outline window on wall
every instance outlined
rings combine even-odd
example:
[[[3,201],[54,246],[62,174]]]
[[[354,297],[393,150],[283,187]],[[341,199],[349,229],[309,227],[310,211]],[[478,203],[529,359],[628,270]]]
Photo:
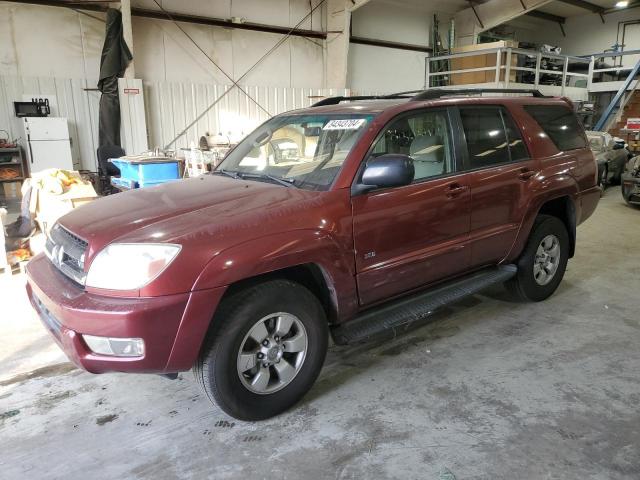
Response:
[[[459,109],[467,144],[470,164],[469,168],[473,169],[521,160],[528,158],[528,153],[519,131],[506,111],[499,107],[486,107],[467,107]]]
[[[583,129],[573,111],[567,107],[556,105],[529,105],[524,107],[525,111],[531,115],[549,137],[559,150],[563,151],[583,148],[587,148],[587,142],[583,133]]]
[[[450,133],[448,118],[446,111],[424,111],[408,116],[404,116],[393,121],[386,129],[374,146],[373,151],[374,156],[392,153],[409,155],[413,160],[415,172],[414,181],[416,181],[449,173],[453,171],[453,158],[451,150]]]

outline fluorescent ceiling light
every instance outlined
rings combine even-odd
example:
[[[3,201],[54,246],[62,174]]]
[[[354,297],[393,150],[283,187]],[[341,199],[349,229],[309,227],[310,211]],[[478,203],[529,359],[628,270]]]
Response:
[[[615,5],[615,7],[619,8],[623,8],[628,6],[629,3],[628,0],[621,0],[623,1],[618,1]]]

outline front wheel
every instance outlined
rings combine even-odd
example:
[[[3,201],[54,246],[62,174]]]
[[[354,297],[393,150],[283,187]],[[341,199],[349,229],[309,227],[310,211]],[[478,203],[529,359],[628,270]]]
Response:
[[[569,238],[566,227],[562,221],[555,217],[547,215],[539,215],[536,219],[524,250],[517,264],[518,270],[517,275],[506,283],[507,288],[516,299],[524,301],[540,301],[546,299],[555,292],[565,272],[568,259],[569,245]]]
[[[318,300],[308,289],[297,283],[286,280],[273,280],[253,286],[236,293],[224,300],[213,320],[212,331],[194,369],[196,378],[211,401],[231,416],[241,420],[262,420],[276,415],[284,411],[301,399],[314,383],[322,367],[328,346],[328,327],[324,311]]]

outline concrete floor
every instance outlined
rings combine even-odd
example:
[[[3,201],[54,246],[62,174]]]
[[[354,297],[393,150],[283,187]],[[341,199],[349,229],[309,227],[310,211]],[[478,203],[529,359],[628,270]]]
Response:
[[[317,384],[297,407],[275,419],[254,424],[235,421],[216,409],[198,390],[189,372],[172,381],[156,376],[113,374],[97,376],[74,369],[62,356],[33,315],[22,292],[22,279],[14,278],[2,291],[0,370],[0,478],[26,478],[263,479],[384,478],[415,479],[640,479],[640,249],[640,212],[624,205],[617,187],[607,191],[595,215],[579,229],[577,252],[557,293],[548,301],[536,304],[508,303],[500,287],[469,299],[437,315],[425,326],[391,342],[355,348],[332,348]],[[8,316],[5,301],[12,305]]]

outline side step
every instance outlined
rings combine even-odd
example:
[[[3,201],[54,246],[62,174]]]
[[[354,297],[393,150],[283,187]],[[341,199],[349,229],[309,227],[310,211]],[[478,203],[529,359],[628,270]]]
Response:
[[[370,310],[366,311],[354,319],[332,329],[332,336],[335,343],[341,345],[365,342],[377,337],[383,333],[388,332],[395,336],[395,329],[406,329],[413,323],[423,319],[433,313],[436,309],[455,302],[465,297],[476,293],[494,284],[505,282],[516,275],[517,269],[516,265],[502,265],[481,270],[460,278],[444,283],[426,291],[411,295]]]

